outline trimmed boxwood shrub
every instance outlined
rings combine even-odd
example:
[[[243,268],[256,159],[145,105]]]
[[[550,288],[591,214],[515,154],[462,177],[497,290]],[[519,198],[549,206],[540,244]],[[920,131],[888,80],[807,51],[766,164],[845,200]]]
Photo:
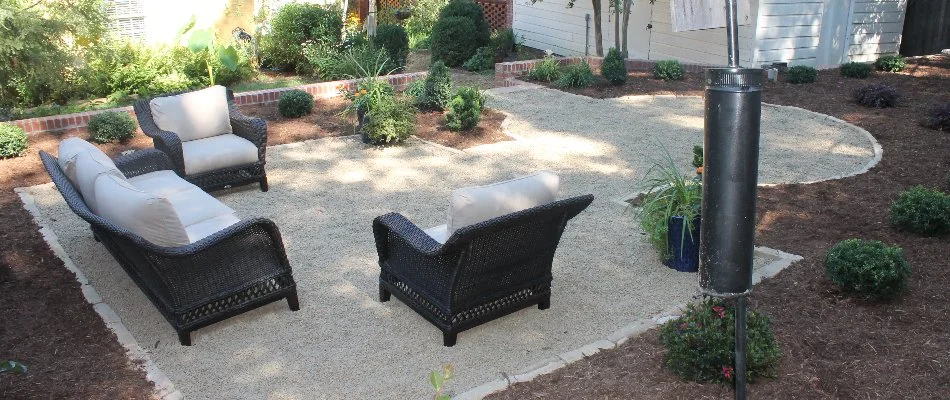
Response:
[[[901,95],[897,90],[885,84],[869,84],[856,89],[853,95],[855,101],[862,105],[869,107],[883,108],[894,107],[897,103]]]
[[[923,124],[925,127],[936,130],[950,132],[950,102],[944,104],[931,109],[928,116],[925,120]]]
[[[661,60],[656,63],[653,70],[654,77],[666,81],[681,80],[684,76],[684,69],[681,63],[676,60]]]
[[[130,138],[134,135],[137,125],[132,116],[125,112],[107,111],[94,116],[89,120],[88,127],[92,140],[98,143],[107,143],[115,141],[124,141]]]
[[[603,61],[601,68],[601,74],[606,80],[615,85],[621,85],[626,82],[628,75],[628,71],[625,62],[619,52],[616,48],[611,48],[608,52]]]
[[[699,382],[709,382],[732,383],[735,376],[734,366],[735,314],[734,304],[719,299],[708,299],[702,302],[689,304],[681,318],[669,321],[660,328],[659,339],[668,350],[664,358],[666,367],[684,379]],[[756,377],[772,377],[781,355],[781,351],[772,331],[770,319],[763,314],[750,310],[747,315],[747,375],[751,383]]]
[[[818,72],[815,68],[807,66],[803,66],[794,66],[788,69],[787,74],[787,80],[789,83],[796,84],[812,83],[816,81],[818,76]]]
[[[305,3],[290,3],[281,7],[274,15],[270,22],[270,32],[261,38],[261,61],[265,66],[269,65],[284,70],[294,70],[306,66],[303,50],[303,44],[310,42],[321,45],[338,45],[342,40],[343,17],[341,11],[335,6],[323,6]]]
[[[373,45],[380,49],[384,49],[391,62],[393,65],[393,69],[405,66],[406,60],[406,56],[409,50],[409,38],[404,27],[399,25],[391,24],[385,24],[378,27],[375,35],[372,40]]]
[[[310,113],[313,107],[313,97],[308,93],[302,90],[294,89],[282,93],[278,100],[278,110],[281,115],[288,118],[297,118]]]
[[[494,69],[494,63],[495,49],[489,46],[484,47],[480,47],[472,57],[464,63],[463,67],[467,70],[475,72],[480,71]]]
[[[424,82],[421,95],[416,97],[416,103],[419,108],[426,110],[441,111],[446,107],[452,96],[452,86],[453,86],[450,69],[441,61],[437,61],[431,65]]]
[[[902,56],[898,55],[887,55],[878,58],[874,64],[877,69],[881,71],[890,72],[899,72],[903,70],[906,66],[906,62]]]
[[[569,88],[584,88],[590,85],[595,80],[590,65],[585,61],[578,64],[570,65],[566,67],[558,80],[554,82],[555,86]]]
[[[490,30],[481,7],[470,0],[453,0],[442,9],[438,20],[433,28],[431,35],[431,56],[433,61],[441,60],[450,67],[458,67],[473,56],[478,48],[490,45]]]
[[[950,232],[950,196],[937,190],[931,190],[919,185],[899,194],[898,199],[891,205],[890,214],[892,224],[904,230],[931,236],[941,235]]]
[[[27,136],[21,128],[15,125],[4,123],[0,123],[0,159],[10,158],[22,156],[26,151],[28,147],[28,143]]]
[[[448,105],[448,112],[446,115],[446,124],[449,129],[455,131],[466,131],[475,127],[479,122],[481,113],[483,110],[484,100],[480,91],[474,87],[461,87]]]
[[[840,71],[841,75],[846,77],[864,79],[871,75],[872,68],[869,64],[856,62],[849,62],[840,66]]]
[[[902,250],[898,247],[889,247],[879,241],[871,240],[849,239],[838,243],[828,251],[825,262],[826,276],[845,291],[859,294],[867,298],[878,300],[889,300],[901,294],[906,288],[911,272],[910,267],[903,257]]]

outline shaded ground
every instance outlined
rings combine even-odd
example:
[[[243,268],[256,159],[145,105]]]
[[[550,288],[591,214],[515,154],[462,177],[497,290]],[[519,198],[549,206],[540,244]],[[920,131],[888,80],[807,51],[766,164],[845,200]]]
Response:
[[[783,356],[776,377],[749,386],[750,397],[803,399],[826,398],[941,398],[950,392],[950,374],[945,370],[950,361],[950,307],[946,290],[950,283],[949,238],[927,238],[899,231],[889,225],[888,208],[899,192],[917,184],[949,190],[945,178],[950,170],[950,135],[920,127],[918,123],[933,105],[950,100],[950,61],[946,58],[915,60],[904,74],[876,74],[865,80],[842,78],[836,70],[821,72],[818,83],[805,85],[769,82],[764,93],[765,102],[797,106],[841,118],[868,130],[884,148],[883,161],[868,173],[851,178],[809,185],[787,185],[759,189],[757,216],[757,243],[801,255],[806,259],[756,287],[750,304],[771,316]],[[663,368],[663,350],[653,330],[611,351],[603,352],[526,384],[518,384],[491,399],[548,398],[552,399],[653,398],[732,398],[732,390],[719,385],[686,383]],[[890,304],[869,303],[846,296],[824,278],[823,258],[827,250],[838,241],[852,237],[874,239],[901,246],[913,270],[908,293]],[[890,109],[868,109],[854,103],[849,94],[860,85],[879,82],[894,86],[905,95],[900,106]],[[660,82],[643,82],[629,81],[627,94],[642,94],[635,87],[655,87]],[[593,96],[625,94],[616,88],[605,93],[588,88]],[[701,83],[693,80],[694,90],[700,90]]]

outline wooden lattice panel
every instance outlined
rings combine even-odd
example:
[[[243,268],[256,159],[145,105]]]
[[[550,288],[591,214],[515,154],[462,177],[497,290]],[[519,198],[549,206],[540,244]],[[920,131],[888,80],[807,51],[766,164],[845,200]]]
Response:
[[[511,12],[510,7],[510,0],[476,0],[474,1],[482,7],[487,21],[492,30],[506,28],[510,27],[509,13]]]

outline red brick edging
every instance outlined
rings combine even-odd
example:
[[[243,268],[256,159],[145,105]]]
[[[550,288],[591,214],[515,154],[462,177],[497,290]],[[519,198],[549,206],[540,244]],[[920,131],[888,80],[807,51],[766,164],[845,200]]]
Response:
[[[342,86],[351,91],[355,89],[359,79],[322,82],[292,87],[235,93],[235,102],[239,105],[251,105],[271,103],[277,101],[281,93],[295,89],[302,90],[312,95],[316,98],[329,98],[338,96]],[[76,113],[26,119],[7,122],[20,127],[28,134],[83,128],[87,126],[91,117],[104,112],[126,112],[134,117],[135,113],[131,106],[99,110]],[[398,90],[404,89],[412,82],[426,76],[427,72],[415,72],[381,77],[386,80]]]
[[[528,74],[542,59],[497,63],[495,65],[495,83],[501,86],[509,86],[518,85],[510,79],[517,78]],[[603,61],[603,57],[593,56],[578,56],[574,57],[559,57],[555,58],[561,66],[578,64],[586,60],[595,73],[599,73]],[[628,70],[633,71],[651,71],[658,60],[625,59],[625,62]],[[702,72],[708,68],[718,66],[707,64],[682,63],[685,72],[696,73]]]

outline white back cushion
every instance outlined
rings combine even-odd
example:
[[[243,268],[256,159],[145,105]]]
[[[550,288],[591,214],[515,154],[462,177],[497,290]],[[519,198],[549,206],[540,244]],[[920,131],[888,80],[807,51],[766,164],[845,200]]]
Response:
[[[100,175],[95,184],[96,188],[95,193],[100,209],[98,215],[158,246],[165,247],[175,247],[190,244],[189,238],[173,207],[166,198],[138,189],[125,180],[111,175]]]
[[[95,192],[95,183],[98,177],[102,175],[107,175],[115,177],[121,180],[125,180],[124,176],[117,168],[110,158],[97,149],[96,151],[86,151],[75,156],[72,166],[75,172],[75,185],[83,197],[83,200],[93,213],[98,213],[99,209]]]
[[[453,191],[451,195],[446,235],[450,236],[458,229],[504,215],[545,204],[555,201],[559,186],[559,177],[551,171],[542,171],[531,175],[484,186],[463,188]]]
[[[96,146],[84,140],[77,137],[70,137],[60,142],[58,148],[58,163],[60,167],[74,185],[77,185],[75,169],[75,160],[78,155],[90,151],[100,153],[104,155]]]
[[[173,96],[153,98],[149,103],[153,119],[160,129],[177,134],[183,142],[232,133],[225,87],[219,85],[196,91]]]

